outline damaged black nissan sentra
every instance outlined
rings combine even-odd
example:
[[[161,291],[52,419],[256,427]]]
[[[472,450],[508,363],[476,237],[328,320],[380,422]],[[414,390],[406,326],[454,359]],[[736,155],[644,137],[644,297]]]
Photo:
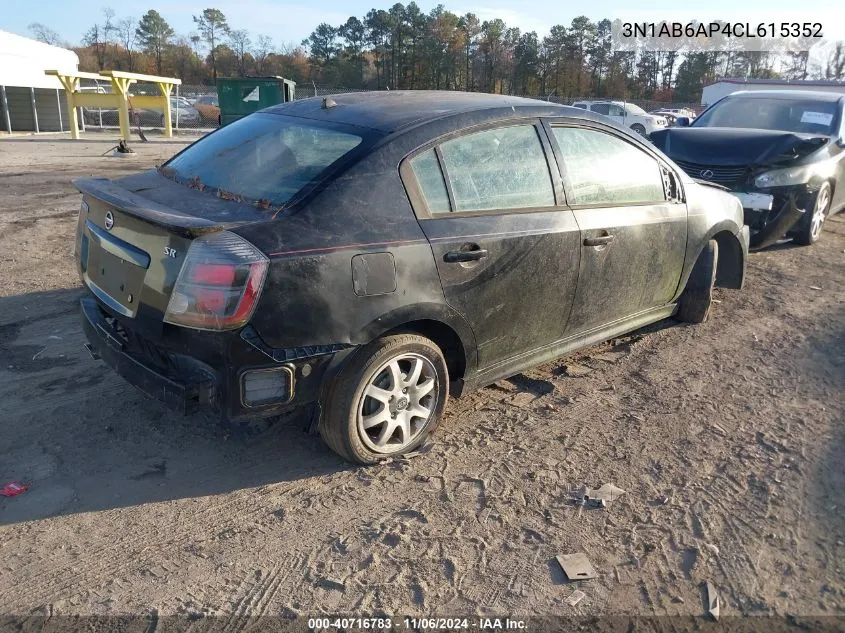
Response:
[[[713,285],[740,289],[744,280],[749,235],[738,199],[716,188],[694,183],[643,139],[583,110],[530,100],[483,94],[393,91],[297,101],[251,115],[198,140],[158,169],[116,180],[90,179],[75,182],[83,196],[77,235],[79,273],[90,293],[81,303],[89,350],[142,390],[184,412],[207,408],[234,422],[310,407],[315,425],[331,448],[349,460],[366,463],[417,448],[440,421],[449,396],[490,383],[566,353],[675,315],[685,321],[702,322],[710,308]]]
[[[845,208],[845,94],[790,90],[772,91],[735,92],[712,105],[688,127],[682,127],[686,120],[678,119],[682,126],[652,133],[653,143],[695,179],[707,180],[727,187],[739,197],[745,209],[745,223],[750,226],[752,247],[763,248],[787,236],[800,245],[810,245],[818,240],[826,217]]]

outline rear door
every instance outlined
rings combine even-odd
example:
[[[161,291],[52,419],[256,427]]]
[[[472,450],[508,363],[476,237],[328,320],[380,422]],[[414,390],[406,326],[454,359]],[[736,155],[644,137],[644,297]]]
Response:
[[[403,179],[422,227],[431,245],[447,302],[469,321],[476,337],[479,369],[487,369],[562,338],[577,283],[580,252],[580,233],[573,212],[563,206],[562,182],[545,131],[537,121],[522,122],[472,131],[418,151],[402,164]]]
[[[684,261],[687,237],[687,211],[677,175],[658,156],[622,133],[599,124],[581,122],[551,121],[548,129],[562,168],[567,199],[581,229],[581,262],[576,294],[567,333],[573,335],[598,328],[670,302],[677,290]]]

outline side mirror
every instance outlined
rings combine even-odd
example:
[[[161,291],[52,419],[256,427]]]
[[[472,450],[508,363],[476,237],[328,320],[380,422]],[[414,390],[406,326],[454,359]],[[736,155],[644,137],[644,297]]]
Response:
[[[676,122],[676,126],[681,127],[689,127],[690,125],[690,121],[689,117],[681,116],[682,117],[677,117]]]

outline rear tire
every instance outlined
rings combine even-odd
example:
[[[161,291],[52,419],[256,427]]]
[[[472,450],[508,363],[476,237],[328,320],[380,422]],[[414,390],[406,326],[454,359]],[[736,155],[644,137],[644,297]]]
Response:
[[[812,214],[807,217],[802,219],[800,228],[793,240],[798,245],[808,246],[817,242],[822,231],[824,222],[829,211],[832,197],[832,190],[829,182],[824,182],[817,193],[814,202]]]
[[[710,240],[700,254],[694,266],[686,287],[680,298],[676,315],[677,320],[690,323],[702,323],[706,321],[712,302],[712,296],[718,262],[718,243],[714,240]]]
[[[399,334],[383,337],[358,350],[349,358],[337,377],[326,386],[322,399],[322,414],[318,426],[321,435],[328,446],[346,460],[360,464],[373,464],[386,458],[410,452],[421,446],[440,421],[448,399],[448,368],[440,350],[430,339],[414,334]]]

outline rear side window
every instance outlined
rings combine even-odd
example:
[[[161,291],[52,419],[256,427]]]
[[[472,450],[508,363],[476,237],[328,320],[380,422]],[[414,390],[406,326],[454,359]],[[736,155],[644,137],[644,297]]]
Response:
[[[587,109],[587,108],[586,104],[580,103],[577,103],[573,104],[574,107],[582,109]]]
[[[413,171],[429,209],[432,214],[447,213],[451,210],[444,178],[437,158],[433,148],[413,158],[410,162]]]
[[[642,150],[618,137],[595,129],[568,127],[554,127],[553,132],[561,152],[571,187],[570,202],[576,205],[603,205],[612,206],[665,201],[663,181],[659,163]]]
[[[316,123],[273,114],[255,114],[237,121],[202,139],[168,162],[162,170],[164,174],[193,187],[216,190],[223,196],[242,197],[249,201],[264,201],[273,205],[283,205],[305,186],[318,180],[323,172],[362,143],[363,138],[355,133]]]
[[[446,175],[452,187],[456,212],[527,208],[553,206],[555,202],[551,178],[544,150],[534,125],[526,124],[487,130],[471,134],[443,143],[440,148],[442,154]]]

